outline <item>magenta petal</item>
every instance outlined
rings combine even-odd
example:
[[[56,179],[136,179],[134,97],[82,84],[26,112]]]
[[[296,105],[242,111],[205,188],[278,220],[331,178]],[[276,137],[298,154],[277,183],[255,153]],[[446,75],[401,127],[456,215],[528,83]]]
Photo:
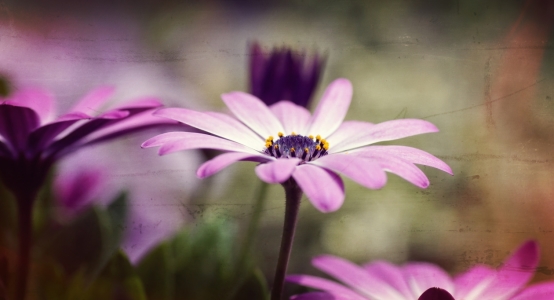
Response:
[[[49,122],[54,113],[54,99],[52,95],[48,92],[43,90],[35,89],[24,90],[15,92],[5,103],[16,106],[27,107],[35,111],[39,117],[42,124]]]
[[[298,158],[290,158],[286,159],[284,158],[270,161],[266,163],[258,165],[255,170],[258,177],[263,181],[269,183],[282,183],[290,178],[291,175],[294,171],[301,160]]]
[[[200,178],[205,178],[210,176],[220,171],[230,165],[238,161],[252,161],[263,162],[267,161],[267,156],[263,155],[255,155],[248,153],[234,152],[230,152],[219,155],[212,159],[202,164],[197,171],[197,176]]]
[[[329,153],[334,153],[338,152],[337,149],[340,150],[341,148],[341,144],[345,143],[346,141],[355,140],[364,135],[375,125],[367,122],[359,121],[344,121],[330,136],[326,138],[330,145]]]
[[[315,136],[318,134],[323,137],[327,137],[331,134],[338,128],[345,117],[351,101],[353,91],[352,90],[352,86],[349,80],[342,78],[340,78],[333,81],[326,89],[312,117],[307,133]]]
[[[397,299],[402,299],[401,293],[378,277],[368,272],[363,268],[345,259],[329,255],[322,255],[312,259],[312,265],[317,268],[341,281],[360,293],[372,299],[380,300]]]
[[[39,117],[35,111],[27,107],[14,106],[6,104],[0,104],[0,133],[6,140],[7,144],[8,144],[17,150],[25,150],[28,136],[33,130],[39,126]]]
[[[454,285],[448,274],[442,269],[435,265],[427,263],[409,263],[402,268],[405,280],[410,286],[414,297],[418,297],[428,289],[434,287],[439,287],[447,291],[452,295],[454,291]]]
[[[249,153],[253,155],[259,155],[260,153],[250,148],[235,142],[218,137],[204,134],[188,132],[180,132],[180,134],[174,133],[174,138],[169,141],[165,141],[161,146],[158,153],[164,155],[179,151],[194,149],[213,149],[218,150],[240,152]],[[148,144],[150,140],[148,140],[142,145]]]
[[[554,299],[554,282],[546,282],[543,283],[532,285],[524,290],[524,291],[516,295],[515,297],[511,298],[511,300],[550,300]]]
[[[434,288],[430,288],[423,293],[418,299],[419,300],[455,300],[453,296],[451,294],[444,290],[439,288],[433,287]]]
[[[219,118],[214,115],[195,111],[182,108],[164,108],[155,112],[154,115],[178,121],[185,124],[224,138],[235,141],[255,149],[263,148],[264,144],[264,139],[257,136],[249,129],[245,126],[237,122],[228,122],[228,118]]]
[[[347,154],[339,153],[324,156],[309,163],[311,164],[320,166],[342,174],[350,178],[356,182],[370,189],[378,189],[383,187],[386,183],[387,179],[386,174],[382,167],[378,163],[373,160]]]
[[[295,104],[289,101],[280,101],[270,106],[270,109],[273,113],[280,121],[284,128],[284,134],[289,135],[293,132],[299,134],[306,135],[306,126],[309,121],[310,117],[310,112],[305,108],[301,106]]]
[[[265,139],[270,136],[276,136],[278,132],[283,132],[284,129],[278,119],[264,103],[259,99],[249,94],[241,92],[233,92],[229,93],[223,94],[221,96],[226,105],[237,118]]]
[[[392,287],[401,295],[402,299],[410,299],[414,297],[407,283],[404,279],[401,268],[386,261],[375,261],[370,263],[363,266],[367,272],[375,277],[379,278]]]
[[[456,298],[461,299],[479,299],[482,294],[486,289],[492,282],[496,276],[496,271],[486,266],[478,266],[473,267],[468,271],[454,278],[455,290],[455,294]]]
[[[34,152],[40,151],[47,147],[49,143],[61,133],[79,120],[80,119],[68,119],[61,121],[57,121],[43,126],[36,129],[30,134],[28,140],[29,146]]]
[[[398,157],[406,161],[416,164],[430,166],[448,173],[449,174],[454,175],[451,169],[446,163],[434,156],[429,153],[419,149],[405,146],[397,146],[393,145],[389,146],[374,145],[367,147],[363,148],[352,151],[352,153],[365,153],[371,156],[371,154],[384,155],[388,155]]]
[[[286,281],[296,283],[305,286],[313,288],[320,289],[329,293],[334,294],[344,295],[351,298],[347,299],[363,300],[367,300],[367,298],[363,297],[342,285],[330,280],[325,279],[313,276],[305,275],[290,275],[286,277]]]
[[[339,176],[334,173],[319,167],[307,164],[297,166],[295,171],[292,175],[309,200],[316,208],[322,212],[333,212],[341,207],[345,197],[344,192],[344,185]]]
[[[359,296],[355,297],[351,297],[343,294],[339,295],[329,293],[321,292],[309,292],[311,293],[307,293],[293,296],[289,299],[294,300],[351,300],[360,299]]]
[[[505,261],[503,265],[498,271],[495,279],[491,282],[486,290],[482,294],[481,299],[506,299],[513,295],[523,287],[533,276],[539,261],[539,249],[538,244],[534,241],[528,241],[521,246],[512,256]]]
[[[95,89],[91,91],[80,100],[73,108],[68,111],[71,113],[77,112],[82,113],[91,116],[95,116],[98,112],[103,104],[114,94],[115,88],[110,86],[104,86]]]
[[[355,139],[350,139],[339,145],[335,145],[334,152],[344,151],[379,142],[384,141],[394,140],[402,138],[425,133],[438,132],[437,127],[431,123],[423,120],[415,119],[400,119],[383,122],[372,126],[365,134],[360,136]]]
[[[103,173],[100,169],[86,169],[78,169],[72,172],[63,173],[58,176],[55,181],[55,188],[54,190],[57,195],[57,198],[66,209],[73,212],[77,211],[90,203],[97,189],[99,188],[103,178],[104,178]]]

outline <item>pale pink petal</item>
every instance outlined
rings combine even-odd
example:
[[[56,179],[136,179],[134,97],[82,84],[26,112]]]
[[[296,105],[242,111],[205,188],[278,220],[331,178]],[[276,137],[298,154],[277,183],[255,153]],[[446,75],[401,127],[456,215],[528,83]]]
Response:
[[[454,285],[448,274],[442,269],[435,265],[427,263],[409,263],[402,268],[402,272],[405,280],[413,293],[413,297],[418,297],[428,289],[434,287],[438,287],[447,291],[452,295],[454,291]]]
[[[338,153],[325,156],[308,163],[310,164],[317,165],[342,174],[350,178],[356,182],[370,189],[378,189],[383,187],[386,183],[387,179],[386,174],[380,164],[373,160],[342,153]]]
[[[228,122],[227,119],[219,118],[213,115],[192,110],[181,108],[165,108],[156,111],[154,115],[178,121],[185,124],[213,134],[245,145],[250,147],[253,149],[259,149],[263,148],[265,143],[263,139],[255,135],[252,131],[242,124],[234,122],[232,123]]]
[[[54,113],[55,113],[54,100],[53,96],[48,91],[37,89],[28,89],[24,90],[17,91],[4,102],[7,104],[18,106],[28,107],[36,112],[40,119],[40,123],[44,124],[51,121]]]
[[[292,175],[311,203],[319,210],[323,212],[332,212],[340,208],[340,207],[344,201],[344,185],[339,176],[334,173],[319,167],[307,164],[305,164],[297,167],[295,171]]]
[[[342,78],[340,78],[335,80],[327,87],[312,117],[307,133],[315,136],[319,134],[323,137],[328,137],[338,128],[345,117],[351,101],[353,91],[352,86],[349,80]]]
[[[350,140],[355,140],[364,135],[368,132],[370,128],[374,126],[374,124],[366,122],[360,121],[344,121],[337,130],[332,133],[326,140],[329,142],[330,146],[329,153],[339,152],[335,149],[341,149],[340,145]]]
[[[499,269],[495,278],[488,287],[482,294],[481,299],[507,299],[512,296],[524,286],[533,276],[539,261],[539,249],[538,244],[534,241],[528,241],[521,246],[513,255],[504,262],[503,266]]]
[[[70,113],[78,112],[86,114],[90,116],[94,116],[99,115],[100,109],[113,94],[116,88],[109,86],[102,86],[91,91],[80,100],[73,108],[69,110],[69,114]]]
[[[145,148],[160,146],[159,153],[160,155],[164,155],[178,151],[193,149],[211,149],[250,153],[256,155],[260,153],[250,148],[235,142],[214,136],[199,133],[185,132],[171,132],[156,136],[144,142],[141,146]]]
[[[438,132],[437,127],[431,123],[423,120],[415,119],[397,119],[376,124],[369,129],[364,135],[358,136],[354,139],[350,139],[334,147],[333,151],[336,152],[344,151],[379,142],[384,141],[394,140],[402,138],[425,133]]]
[[[293,296],[289,299],[294,300],[352,300],[361,299],[366,300],[366,298],[360,298],[360,296],[356,296],[354,297],[343,294],[330,293],[322,292],[309,292],[311,293],[306,293],[298,295]]]
[[[402,295],[394,288],[381,279],[368,272],[363,268],[345,259],[339,257],[328,255],[322,255],[312,259],[312,265],[317,268],[341,281],[361,294],[366,296],[371,299],[380,300],[403,300]]]
[[[231,111],[239,120],[252,129],[252,130],[265,139],[270,136],[275,136],[280,132],[285,131],[280,122],[267,106],[259,99],[252,95],[241,92],[232,92],[230,93],[222,94],[221,97],[227,106]]]
[[[379,278],[392,287],[400,294],[402,295],[403,299],[411,299],[413,296],[411,291],[407,283],[404,279],[401,268],[386,261],[375,261],[370,263],[363,265],[363,267],[367,272],[375,277]]]
[[[454,175],[451,169],[446,163],[434,156],[429,153],[419,149],[405,146],[399,146],[393,145],[387,146],[376,145],[357,149],[352,151],[352,153],[366,153],[370,155],[373,154],[394,156],[410,162],[416,164],[424,165],[436,168],[445,172],[449,174]]]
[[[269,183],[282,183],[290,178],[296,167],[301,161],[299,158],[290,158],[286,159],[284,158],[270,161],[266,163],[258,165],[255,169],[257,176],[263,181]]]
[[[475,266],[465,273],[461,274],[454,278],[455,292],[455,297],[458,299],[481,299],[482,294],[493,281],[496,276],[497,271],[485,266]]]
[[[554,282],[547,282],[543,283],[537,284],[531,286],[527,288],[522,292],[516,295],[515,297],[511,298],[511,300],[550,300],[554,299]]]
[[[413,184],[421,188],[427,188],[430,184],[428,179],[424,173],[416,166],[412,163],[403,159],[397,157],[391,156],[387,154],[375,153],[353,152],[352,155],[356,155],[364,158],[369,159],[379,164],[384,170],[395,174],[403,178]]]
[[[322,290],[332,294],[344,295],[352,299],[359,300],[367,300],[367,298],[363,297],[351,290],[333,281],[313,276],[305,275],[290,275],[286,277],[286,281],[296,283],[305,286]]]
[[[238,161],[251,161],[264,162],[269,160],[268,156],[260,154],[256,155],[248,153],[236,152],[231,152],[219,155],[212,159],[202,164],[197,171],[197,176],[200,178],[205,178],[210,176],[220,171],[230,165]]]
[[[310,112],[305,108],[301,106],[295,104],[289,101],[280,101],[270,106],[270,109],[273,113],[279,120],[283,126],[285,131],[284,132],[285,135],[289,135],[293,132],[303,135],[307,135],[306,131],[306,127],[310,119]]]

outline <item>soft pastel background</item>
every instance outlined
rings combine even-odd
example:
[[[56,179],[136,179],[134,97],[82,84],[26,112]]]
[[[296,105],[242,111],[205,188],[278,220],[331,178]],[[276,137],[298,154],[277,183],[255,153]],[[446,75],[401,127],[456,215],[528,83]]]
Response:
[[[456,173],[452,177],[431,168],[424,168],[432,185],[423,191],[391,174],[387,187],[377,191],[367,190],[346,179],[347,200],[338,212],[324,215],[304,200],[290,268],[290,273],[315,273],[309,262],[312,256],[324,253],[340,255],[359,263],[382,258],[398,263],[416,259],[437,263],[453,274],[479,262],[496,266],[521,242],[532,237],[540,242],[543,255],[536,281],[553,279],[554,269],[554,184],[554,110],[552,25],[554,8],[548,1],[405,1],[263,1],[192,1],[182,4],[172,1],[56,1],[11,1],[0,2],[0,73],[13,82],[14,87],[35,86],[50,88],[65,107],[94,87],[105,84],[117,86],[116,102],[143,95],[160,96],[167,105],[206,110],[224,110],[219,94],[234,90],[248,91],[248,43],[258,41],[267,47],[290,46],[308,53],[320,52],[327,56],[325,72],[314,102],[318,100],[324,86],[339,76],[352,80],[355,94],[347,119],[377,122],[398,118],[419,118],[433,122],[442,132],[405,139],[396,143],[418,147],[446,161]],[[151,245],[179,228],[212,218],[223,218],[244,227],[251,215],[254,195],[259,185],[251,163],[238,164],[203,182],[196,178],[195,170],[205,157],[199,152],[177,153],[160,158],[154,149],[140,149],[140,143],[155,133],[151,132],[126,138],[117,142],[88,149],[64,161],[57,172],[88,166],[104,168],[106,184],[97,198],[108,199],[120,189],[129,189],[132,216],[126,228],[129,238],[123,246],[134,260]],[[270,187],[256,246],[256,257],[269,279],[276,263],[285,196],[280,186]]]

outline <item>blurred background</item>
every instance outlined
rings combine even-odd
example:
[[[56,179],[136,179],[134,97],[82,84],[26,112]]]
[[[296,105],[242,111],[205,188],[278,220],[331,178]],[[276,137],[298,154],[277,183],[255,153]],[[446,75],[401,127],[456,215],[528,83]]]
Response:
[[[206,110],[226,111],[218,95],[233,90],[248,91],[249,44],[257,40],[265,49],[286,46],[309,54],[318,53],[326,57],[326,65],[311,108],[315,107],[325,86],[338,76],[352,80],[355,95],[346,119],[376,123],[397,118],[417,118],[431,121],[441,132],[413,137],[390,143],[418,147],[446,161],[454,171],[453,177],[431,168],[423,168],[432,184],[424,191],[391,174],[386,188],[370,191],[346,179],[346,201],[339,211],[324,215],[303,199],[289,273],[318,273],[309,265],[312,256],[325,253],[338,255],[360,263],[382,258],[397,263],[415,260],[435,262],[454,275],[479,262],[496,267],[525,239],[538,239],[542,249],[542,260],[535,281],[552,280],[554,273],[554,167],[554,95],[552,26],[554,7],[549,1],[460,0],[328,1],[163,1],[1,1],[0,5],[0,74],[10,81],[13,89],[34,85],[52,90],[62,107],[68,107],[93,87],[107,84],[117,86],[116,102],[146,95],[159,96],[166,105]],[[155,149],[140,149],[140,143],[154,134],[150,132],[84,150],[62,162],[57,173],[88,165],[103,168],[107,185],[96,198],[111,199],[120,189],[128,189],[131,216],[125,229],[129,238],[122,245],[133,262],[150,247],[183,227],[189,227],[211,218],[234,223],[240,237],[251,216],[256,191],[260,184],[253,171],[254,163],[239,163],[202,182],[194,175],[205,154],[189,151],[158,158]],[[284,208],[284,191],[275,184],[269,190],[255,247],[255,259],[270,281],[277,259]]]

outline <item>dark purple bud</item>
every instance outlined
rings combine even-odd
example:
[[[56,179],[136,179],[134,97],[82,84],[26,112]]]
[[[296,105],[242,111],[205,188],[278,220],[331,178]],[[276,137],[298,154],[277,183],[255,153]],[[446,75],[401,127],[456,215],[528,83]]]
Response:
[[[312,97],[320,78],[325,61],[317,53],[310,57],[302,52],[297,52],[285,47],[281,48],[274,48],[271,52],[264,51],[258,43],[255,42],[250,45],[250,93],[261,99],[265,104],[270,105],[282,100],[288,100],[298,105],[305,107],[309,106]]]
[[[442,289],[435,287],[431,288],[430,288],[423,293],[418,299],[419,300],[455,300],[453,296],[448,292]]]

